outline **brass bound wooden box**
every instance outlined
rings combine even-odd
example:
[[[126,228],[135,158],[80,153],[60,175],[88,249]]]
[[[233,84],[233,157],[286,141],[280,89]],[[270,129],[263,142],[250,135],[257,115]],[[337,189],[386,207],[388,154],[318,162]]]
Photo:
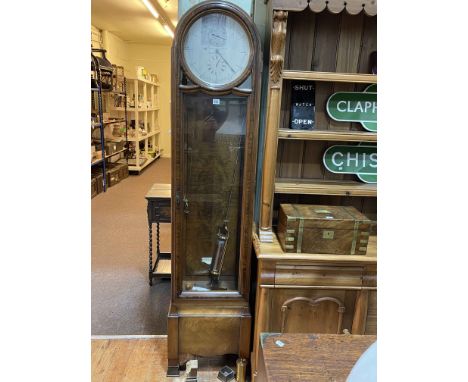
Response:
[[[370,230],[373,222],[354,207],[347,206],[306,205],[300,204],[280,204],[278,231],[278,238],[284,252],[347,255],[366,255]]]

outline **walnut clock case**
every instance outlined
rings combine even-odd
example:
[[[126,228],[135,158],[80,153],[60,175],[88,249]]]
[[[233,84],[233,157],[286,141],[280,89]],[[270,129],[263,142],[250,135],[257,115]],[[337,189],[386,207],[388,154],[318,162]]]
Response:
[[[222,1],[207,1],[193,7],[178,23],[172,50],[172,212],[173,219],[172,242],[172,293],[168,319],[168,376],[179,376],[179,365],[194,357],[215,356],[235,354],[242,358],[249,358],[251,315],[248,298],[250,285],[250,262],[252,243],[253,210],[258,132],[259,97],[262,65],[259,35],[249,15],[233,4]]]

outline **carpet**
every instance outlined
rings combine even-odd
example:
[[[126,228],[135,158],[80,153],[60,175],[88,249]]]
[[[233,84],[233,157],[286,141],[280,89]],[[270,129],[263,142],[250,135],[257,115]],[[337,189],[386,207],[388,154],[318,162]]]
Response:
[[[92,335],[120,335],[167,334],[167,316],[170,300],[170,281],[155,281],[150,288],[148,281],[148,231],[145,195],[153,183],[171,183],[171,160],[167,158],[160,158],[147,167],[140,175],[130,176],[91,200],[92,218]],[[170,225],[161,224],[161,251],[170,251],[171,242]]]

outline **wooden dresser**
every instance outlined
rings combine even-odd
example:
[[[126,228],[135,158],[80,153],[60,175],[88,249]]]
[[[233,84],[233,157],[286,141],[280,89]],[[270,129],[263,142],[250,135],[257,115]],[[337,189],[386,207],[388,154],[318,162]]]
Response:
[[[258,229],[254,235],[254,244],[258,265],[252,365],[253,380],[258,367],[259,351],[259,337],[261,332],[328,333],[376,334],[376,300],[377,276],[376,236],[371,236],[366,255],[329,255],[309,253],[283,253],[276,236],[280,204],[300,204],[354,207],[372,221],[377,221],[377,183],[365,183],[353,173],[334,173],[324,166],[324,152],[336,145],[355,146],[364,145],[373,147],[377,142],[377,133],[356,121],[338,121],[329,115],[327,104],[332,95],[342,92],[363,92],[377,84],[377,75],[373,63],[377,50],[377,0],[271,0],[268,4],[265,51],[269,51],[268,74],[263,151],[260,156],[262,177],[260,187]],[[314,127],[310,130],[291,130],[291,107],[295,85],[314,88]],[[372,230],[371,235],[375,235],[378,230]]]
[[[265,332],[322,333],[337,334],[348,332],[352,334],[377,334],[377,277],[376,237],[371,235],[366,256],[284,253],[275,235],[272,243],[262,243],[254,232],[254,246],[258,264],[258,270],[252,364],[252,380],[255,380],[259,357],[260,333]]]

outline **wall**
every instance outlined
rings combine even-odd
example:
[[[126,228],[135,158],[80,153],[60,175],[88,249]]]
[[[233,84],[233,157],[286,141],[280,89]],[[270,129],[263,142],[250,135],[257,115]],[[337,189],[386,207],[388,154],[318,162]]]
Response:
[[[178,9],[179,21],[183,15],[191,8],[195,5],[205,0],[179,0],[178,7]],[[253,4],[254,0],[226,0],[228,1],[236,5],[237,5],[250,15],[252,15],[253,8]]]
[[[170,91],[171,81],[171,46],[167,45],[128,43],[124,41],[109,31],[101,31],[92,25],[91,29],[93,40],[97,39],[100,31],[103,43],[103,47],[107,50],[106,56],[112,64],[125,67],[125,76],[135,78],[136,76],[136,66],[143,66],[151,73],[158,74],[160,86],[158,94],[159,98],[159,122],[161,133],[159,137],[159,145],[162,150],[162,157],[171,157],[171,138],[170,134],[171,124],[170,99],[171,95]]]
[[[115,35],[108,31],[104,30],[100,33],[102,33],[103,46],[107,51],[106,56],[112,64],[120,66],[124,66],[126,76],[131,76],[135,77],[132,72],[128,71],[132,68],[129,67],[128,52],[127,43]]]
[[[92,48],[101,48],[102,35],[100,30],[96,27],[92,25],[91,28],[91,42]]]

